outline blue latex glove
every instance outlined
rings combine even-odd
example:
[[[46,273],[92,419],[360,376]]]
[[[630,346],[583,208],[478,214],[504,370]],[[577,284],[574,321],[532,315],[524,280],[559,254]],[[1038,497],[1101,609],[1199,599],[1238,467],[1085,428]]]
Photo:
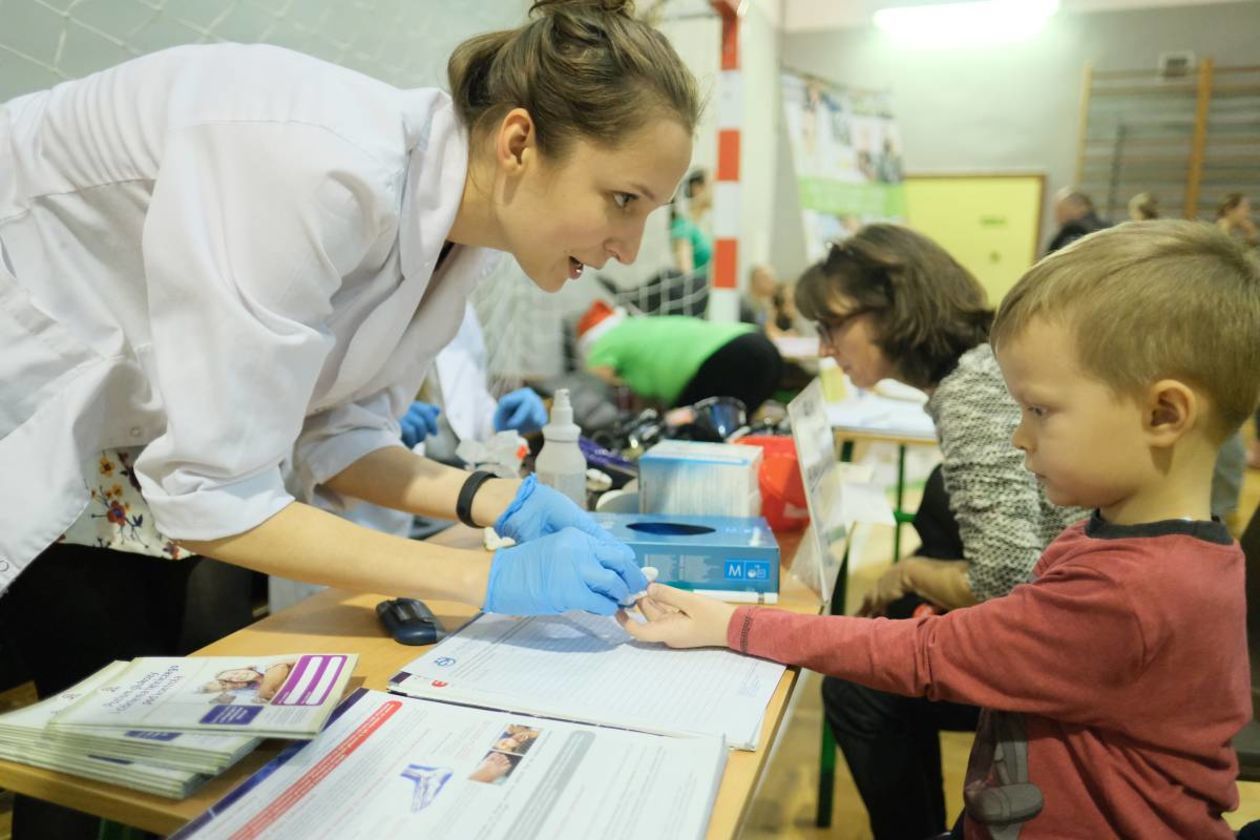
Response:
[[[566,528],[574,528],[599,539],[620,544],[590,516],[565,495],[548,486],[538,482],[536,475],[530,475],[522,483],[513,500],[494,524],[495,531],[501,535],[509,537],[518,543],[524,543]]]
[[[503,396],[498,402],[493,419],[493,426],[496,432],[511,430],[526,433],[537,431],[547,422],[547,414],[541,397],[528,387],[522,387]]]
[[[401,420],[402,436],[403,443],[409,448],[413,447],[427,437],[436,434],[438,430],[437,420],[441,410],[438,406],[418,401],[414,401]]]
[[[557,533],[495,552],[490,571],[484,607],[485,611],[517,615],[547,615],[579,610],[601,615],[613,615],[631,594],[643,591],[648,584],[640,569],[635,565],[633,551],[623,544],[597,539],[586,533],[572,528],[566,528]]]

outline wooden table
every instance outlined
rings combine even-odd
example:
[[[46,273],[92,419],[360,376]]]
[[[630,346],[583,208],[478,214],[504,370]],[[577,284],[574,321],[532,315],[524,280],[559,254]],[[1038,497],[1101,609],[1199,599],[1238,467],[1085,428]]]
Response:
[[[374,607],[384,596],[328,590],[203,648],[196,654],[211,656],[260,656],[304,651],[357,653],[359,660],[350,686],[386,690],[389,678],[428,648],[401,646],[383,634]],[[0,787],[71,807],[109,820],[160,834],[170,834],[204,811],[277,754],[288,742],[267,740],[259,749],[182,801],[172,800],[70,775],[0,760]],[[725,770],[708,831],[708,838],[733,838],[742,822],[780,726],[799,672],[791,667],[783,675],[767,708],[757,752],[731,751]],[[816,595],[782,569],[779,607],[797,612],[818,614],[822,609]],[[476,609],[460,603],[432,600],[426,602],[449,630],[460,627],[476,614]],[[432,542],[467,548],[479,544],[480,532],[457,526],[432,538]],[[779,536],[783,564],[789,562],[796,552],[801,534]]]

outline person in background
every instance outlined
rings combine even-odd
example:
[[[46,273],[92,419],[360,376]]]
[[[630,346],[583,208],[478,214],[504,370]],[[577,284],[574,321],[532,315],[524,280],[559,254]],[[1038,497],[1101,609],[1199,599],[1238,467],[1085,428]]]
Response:
[[[1141,192],[1133,196],[1128,203],[1128,213],[1131,221],[1149,221],[1160,217],[1158,198],[1149,192]]]
[[[771,341],[751,325],[742,323],[723,323],[685,316],[628,316],[625,310],[597,300],[578,322],[578,352],[586,369],[612,385],[626,385],[638,396],[670,407],[690,405],[708,397],[721,396],[733,397],[743,402],[749,417],[775,392],[782,370],[782,358]]]
[[[774,316],[773,322],[767,330],[768,334],[772,337],[787,336],[796,336],[800,334],[797,328],[799,314],[795,298],[796,288],[794,283],[780,283],[776,289],[772,300]]]
[[[772,267],[766,264],[758,264],[751,269],[749,276],[749,289],[740,302],[740,321],[754,325],[772,339],[798,334],[795,324],[797,314],[794,299],[794,286],[779,281]]]
[[[1056,194],[1053,210],[1056,222],[1060,226],[1047,249],[1047,254],[1052,253],[1089,234],[1110,226],[1110,223],[1097,215],[1092,199],[1085,193],[1075,187],[1065,187]]]
[[[852,680],[882,691],[982,705],[985,709],[972,750],[963,793],[965,808],[951,838],[1235,838],[1222,814],[1238,808],[1238,759],[1230,742],[1252,717],[1246,628],[1245,557],[1222,524],[1210,518],[1208,491],[1216,450],[1254,409],[1260,392],[1260,261],[1210,226],[1177,219],[1126,225],[1099,233],[1036,264],[1004,298],[991,337],[1004,379],[1021,410],[1012,443],[1053,502],[1095,509],[1088,521],[1071,526],[1045,550],[1030,582],[975,607],[911,621],[875,621],[734,605],[653,583],[637,605],[647,624],[619,612],[620,624],[636,639],[678,647],[718,646]]]
[[[685,209],[679,209],[677,198],[669,204],[670,223],[669,232],[670,243],[676,269],[685,276],[700,271],[706,271],[712,257],[713,246],[711,236],[701,227],[701,221],[712,207],[712,191],[707,172],[703,170],[695,170],[687,176],[682,187],[682,194],[686,201]]]
[[[1251,205],[1248,197],[1239,191],[1227,194],[1218,206],[1216,214],[1216,224],[1226,234],[1253,247],[1260,247],[1260,232],[1251,217]],[[1241,490],[1241,474],[1234,479],[1232,452],[1222,452],[1224,465],[1218,464],[1218,475],[1221,479],[1222,490],[1219,498],[1224,499],[1232,498],[1236,509],[1238,494]],[[1253,418],[1253,433],[1246,452],[1246,466],[1260,470],[1260,409]]]
[[[905,227],[877,223],[832,246],[827,258],[808,269],[796,284],[801,314],[818,324],[820,355],[830,355],[858,388],[870,389],[887,377],[928,392],[926,407],[935,424],[943,462],[930,473],[913,525],[923,541],[917,555],[901,559],[881,577],[861,608],[862,615],[909,619],[919,610],[955,610],[1000,598],[1027,579],[1043,549],[1068,524],[1087,515],[1083,510],[1058,507],[1050,502],[1010,441],[1020,421],[1020,408],[1008,393],[987,338],[992,316],[982,287],[972,274],[934,241]],[[940,698],[909,697],[836,677],[826,677],[822,687],[825,713],[869,813],[872,831],[878,840],[925,837],[945,829],[946,817],[938,732],[974,728],[980,711],[974,705]]]
[[[484,334],[474,308],[468,303],[459,331],[454,338],[438,355],[433,368],[421,391],[429,400],[413,402],[401,421],[403,444],[410,448],[425,441],[425,455],[447,461],[455,457],[455,447],[463,440],[485,441],[498,432],[511,430],[525,435],[537,431],[547,422],[547,413],[542,398],[528,386],[511,391],[496,400],[490,393]]]
[[[1251,207],[1249,199],[1245,194],[1238,192],[1227,194],[1218,207],[1216,217],[1216,224],[1222,231],[1252,247],[1260,246],[1260,231],[1251,217]]]
[[[765,330],[768,324],[773,324],[776,311],[774,297],[779,285],[778,279],[772,266],[763,263],[754,265],[749,273],[748,289],[741,299],[740,306],[740,321],[754,325],[759,329]]]
[[[1212,485],[1212,508],[1214,514],[1226,518],[1237,533],[1236,518],[1246,467],[1260,468],[1260,438],[1253,436],[1250,445],[1245,444],[1241,430],[1224,442],[1218,457]],[[1216,225],[1222,232],[1249,247],[1260,247],[1260,231],[1252,220],[1249,198],[1239,191],[1225,196],[1216,210]],[[1260,410],[1255,416],[1255,428],[1260,429]]]

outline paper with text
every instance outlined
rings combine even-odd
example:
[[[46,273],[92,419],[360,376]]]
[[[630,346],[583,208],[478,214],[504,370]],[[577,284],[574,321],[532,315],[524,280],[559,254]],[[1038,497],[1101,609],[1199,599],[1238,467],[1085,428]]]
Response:
[[[419,700],[360,689],[345,701],[326,730],[302,749],[283,754],[174,836],[175,840],[226,838],[288,838],[349,840],[415,837],[521,840],[564,837],[603,838],[607,840],[690,840],[704,835],[725,763],[725,745],[716,737],[667,738]]]
[[[784,671],[784,666],[722,649],[672,650],[661,645],[635,642],[610,618],[571,612],[565,615],[524,618],[485,614],[408,665],[391,682],[391,690],[413,696],[665,734],[696,733],[723,736],[731,747],[755,750],[766,707]]]

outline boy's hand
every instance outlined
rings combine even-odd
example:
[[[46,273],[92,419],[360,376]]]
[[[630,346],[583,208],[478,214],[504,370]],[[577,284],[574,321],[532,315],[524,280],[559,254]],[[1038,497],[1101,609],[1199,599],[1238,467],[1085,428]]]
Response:
[[[641,641],[660,642],[675,648],[714,647],[727,647],[727,628],[736,607],[714,599],[659,584],[652,584],[647,591],[647,596],[639,600],[637,606],[648,622],[641,623],[632,618],[622,609],[616,616],[619,623],[628,634]]]

